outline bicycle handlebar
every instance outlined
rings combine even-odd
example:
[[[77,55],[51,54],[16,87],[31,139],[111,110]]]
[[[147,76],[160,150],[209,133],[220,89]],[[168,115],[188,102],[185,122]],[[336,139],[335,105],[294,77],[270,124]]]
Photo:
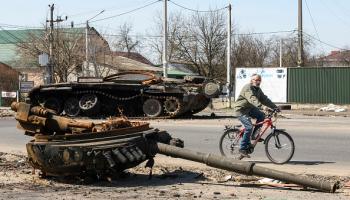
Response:
[[[276,109],[272,109],[269,111],[268,112],[267,118],[271,118],[276,114],[280,112],[281,112],[279,108],[274,108]]]

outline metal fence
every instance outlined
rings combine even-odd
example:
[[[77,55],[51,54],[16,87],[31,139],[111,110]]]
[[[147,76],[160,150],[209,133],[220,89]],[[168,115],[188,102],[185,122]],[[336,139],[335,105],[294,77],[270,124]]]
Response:
[[[287,89],[287,101],[291,103],[323,103],[346,104],[350,104],[350,67],[331,67],[313,68],[288,68]]]

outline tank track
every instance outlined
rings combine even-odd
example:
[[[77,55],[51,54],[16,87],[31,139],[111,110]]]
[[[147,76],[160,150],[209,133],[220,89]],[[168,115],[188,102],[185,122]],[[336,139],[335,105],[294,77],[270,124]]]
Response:
[[[154,99],[164,101],[169,100],[175,100],[179,102],[179,107],[173,112],[167,112],[165,109],[165,116],[154,117],[140,116],[128,116],[129,118],[136,119],[168,119],[176,117],[183,113],[185,109],[184,103],[177,97],[175,96],[163,96],[151,95],[142,93],[135,95],[127,97],[118,97],[101,91],[89,90],[87,91],[80,91],[74,92],[75,95],[88,94],[95,94],[102,95],[110,99],[121,102],[126,101],[130,101],[135,99],[139,97],[145,97],[150,99]]]
[[[110,101],[107,103],[103,103],[99,102],[99,106],[104,106],[107,111],[113,111],[112,113],[108,114],[105,113],[106,116],[111,116],[118,115],[118,111],[119,109],[120,115],[124,115],[129,118],[136,119],[167,119],[174,118],[178,117],[182,115],[186,116],[194,114],[204,109],[207,105],[202,102],[203,106],[196,109],[190,110],[194,107],[189,104],[182,101],[182,97],[172,95],[164,96],[150,94],[140,93],[131,96],[123,97],[113,95],[107,92],[100,91],[94,90],[86,90],[84,91],[76,91],[71,93],[70,97],[65,99],[61,104],[62,105],[68,100],[75,96],[80,96],[90,94],[98,95],[104,99]],[[160,116],[147,116],[142,110],[142,108],[134,110],[134,112],[130,111],[129,108],[133,108],[139,104],[138,99],[136,98],[153,99],[160,101],[162,109]],[[99,117],[101,115],[96,113],[94,109],[91,113],[86,112],[84,113],[77,111],[77,115],[67,115],[73,117],[80,115],[81,116]],[[167,109],[166,108],[165,102],[171,102],[176,105],[176,108],[171,110]],[[115,105],[123,106],[120,109],[112,106]],[[63,112],[63,106],[61,107],[58,112],[59,113]],[[36,103],[46,107],[44,103],[40,103]],[[127,109],[128,113],[120,112]],[[198,105],[197,106],[202,104],[197,104],[199,102],[194,102]],[[47,107],[51,109],[53,108]],[[117,109],[116,111],[113,110]]]

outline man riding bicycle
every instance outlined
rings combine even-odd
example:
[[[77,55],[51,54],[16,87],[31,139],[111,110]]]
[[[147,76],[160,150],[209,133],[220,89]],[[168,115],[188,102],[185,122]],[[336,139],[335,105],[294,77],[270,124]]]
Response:
[[[257,74],[253,74],[251,77],[251,81],[243,87],[234,105],[234,109],[235,115],[239,117],[240,122],[244,125],[245,131],[241,141],[240,146],[239,152],[240,152],[242,156],[249,157],[251,143],[250,139],[253,127],[251,120],[251,118],[255,118],[257,124],[265,119],[265,114],[261,111],[263,106],[263,105],[271,109],[275,109],[279,111],[278,107],[265,95],[260,88],[261,76]],[[257,130],[263,125],[257,125],[254,130]]]

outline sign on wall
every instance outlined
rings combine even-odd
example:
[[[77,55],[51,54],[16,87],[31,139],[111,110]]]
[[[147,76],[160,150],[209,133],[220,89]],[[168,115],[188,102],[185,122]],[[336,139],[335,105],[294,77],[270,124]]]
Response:
[[[260,86],[265,95],[269,97],[273,102],[287,102],[287,68],[236,68],[235,87],[235,98],[237,98],[241,90],[245,84],[250,83],[251,75],[254,74],[258,74],[262,76],[262,81]]]
[[[20,91],[24,93],[29,92],[34,86],[34,81],[20,81]]]
[[[17,96],[17,92],[10,92],[2,91],[1,93],[1,97],[8,98],[16,98]]]

